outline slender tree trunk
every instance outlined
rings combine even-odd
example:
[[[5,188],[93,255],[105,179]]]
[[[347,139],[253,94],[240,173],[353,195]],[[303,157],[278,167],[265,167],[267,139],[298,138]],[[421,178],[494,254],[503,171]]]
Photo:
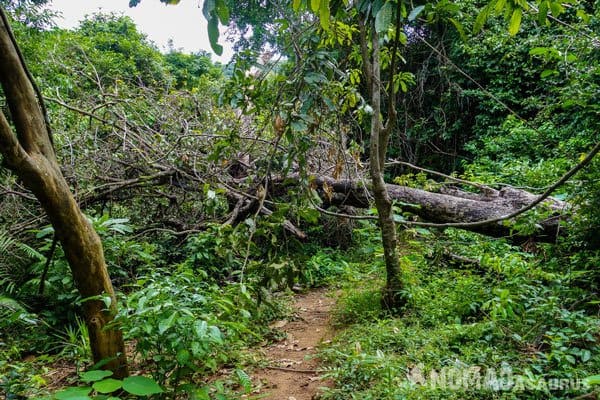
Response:
[[[94,362],[107,362],[102,368],[111,370],[117,378],[127,376],[128,372],[122,334],[118,329],[109,326],[116,312],[116,298],[107,270],[100,238],[79,208],[61,171],[53,149],[50,130],[46,120],[41,100],[36,92],[11,31],[4,11],[0,8],[0,82],[10,110],[12,126],[4,114],[0,112],[0,152],[5,166],[12,170],[35,195],[50,219],[70,265],[75,284],[82,297],[109,297],[111,301],[107,309],[104,302],[97,299],[85,301],[83,305],[83,313],[89,331],[90,341]]]
[[[383,174],[384,165],[386,157],[389,133],[389,126],[383,127],[381,112],[381,73],[379,43],[379,38],[376,31],[372,28],[372,61],[366,71],[372,71],[371,84],[371,100],[373,111],[371,123],[370,146],[370,175],[372,182],[372,189],[380,225],[386,270],[386,286],[383,292],[383,301],[385,306],[391,309],[399,309],[404,303],[402,293],[403,285],[397,247],[397,236],[395,223],[393,217],[392,202],[388,193]]]

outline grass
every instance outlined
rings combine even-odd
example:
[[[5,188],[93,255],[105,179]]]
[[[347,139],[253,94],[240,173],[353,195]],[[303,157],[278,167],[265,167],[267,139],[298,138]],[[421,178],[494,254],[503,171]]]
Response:
[[[346,252],[349,267],[369,263],[353,273],[361,279],[346,280],[333,317],[339,334],[320,352],[327,366],[327,376],[335,382],[334,387],[326,390],[323,399],[565,399],[588,394],[593,388],[585,387],[583,379],[600,371],[599,319],[596,311],[581,300],[595,297],[591,290],[573,285],[571,280],[581,274],[552,258],[532,255],[498,240],[493,241],[477,235],[451,230],[442,235],[417,235],[413,232],[405,232],[402,243],[402,266],[405,277],[407,304],[402,316],[394,317],[381,310],[380,291],[384,281],[384,271],[379,250],[375,245],[369,255],[363,251]],[[461,263],[446,257],[449,252],[474,261]]]

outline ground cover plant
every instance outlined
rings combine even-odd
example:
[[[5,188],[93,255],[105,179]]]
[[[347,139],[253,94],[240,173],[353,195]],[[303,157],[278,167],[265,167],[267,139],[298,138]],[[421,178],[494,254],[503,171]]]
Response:
[[[44,0],[0,0],[0,391],[7,399],[172,398],[216,399],[259,398],[268,394],[269,382],[260,381],[267,369],[325,380],[317,395],[324,399],[538,399],[596,398],[600,381],[599,247],[600,213],[598,13],[598,2],[561,1],[434,1],[421,4],[399,1],[273,0],[265,3],[206,0],[202,5],[213,49],[219,53],[219,28],[228,25],[238,51],[229,65],[213,62],[209,52],[186,54],[172,47],[161,53],[127,16],[107,13],[90,14],[75,29],[59,29]],[[304,310],[294,309],[294,296],[313,290],[330,295],[337,305],[322,312],[324,331],[316,362],[306,371],[294,363],[273,365],[260,355],[264,349],[295,345],[284,329],[300,324]],[[313,357],[315,349],[298,349]]]

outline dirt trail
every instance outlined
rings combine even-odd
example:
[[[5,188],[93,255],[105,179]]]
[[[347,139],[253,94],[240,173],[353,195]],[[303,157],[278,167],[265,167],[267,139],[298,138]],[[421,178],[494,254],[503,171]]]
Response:
[[[327,295],[327,290],[320,289],[296,296],[294,304],[295,313],[293,318],[289,321],[279,321],[271,325],[287,333],[287,337],[281,341],[264,347],[260,351],[268,361],[270,367],[255,371],[253,375],[253,382],[261,382],[260,394],[267,394],[263,399],[276,400],[312,400],[318,397],[318,388],[327,385],[320,378],[316,370],[318,366],[318,361],[315,357],[317,346],[323,341],[330,339],[331,333],[329,322],[330,318],[330,310],[336,301]]]

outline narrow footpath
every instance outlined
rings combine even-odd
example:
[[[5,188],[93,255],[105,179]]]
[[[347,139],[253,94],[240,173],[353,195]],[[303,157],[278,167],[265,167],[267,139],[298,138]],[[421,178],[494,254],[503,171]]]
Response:
[[[272,400],[309,400],[318,399],[319,388],[328,385],[318,376],[319,361],[316,357],[316,347],[321,343],[330,339],[332,332],[330,328],[330,312],[335,302],[334,298],[328,297],[327,289],[320,289],[296,296],[293,307],[295,311],[290,320],[277,321],[272,326],[285,332],[287,337],[279,342],[266,346],[259,350],[268,362],[267,368],[257,370],[252,374],[254,382],[260,384],[259,393],[266,396],[261,398]]]

